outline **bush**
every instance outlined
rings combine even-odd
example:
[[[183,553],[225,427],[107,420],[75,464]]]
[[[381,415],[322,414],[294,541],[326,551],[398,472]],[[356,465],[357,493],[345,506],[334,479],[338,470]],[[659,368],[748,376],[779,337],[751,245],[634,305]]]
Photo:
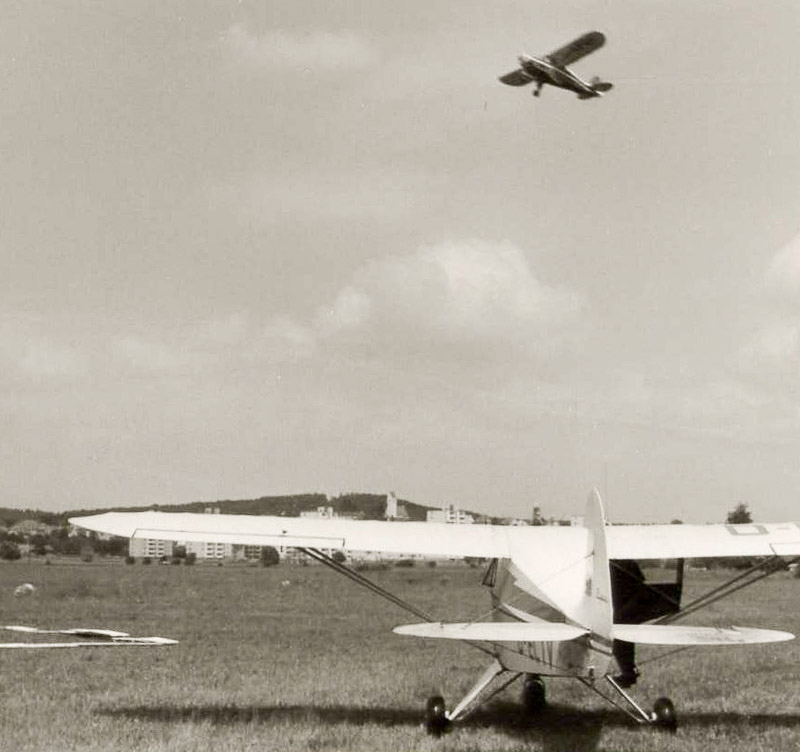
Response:
[[[149,565],[153,562],[152,561],[151,557],[147,556],[144,556],[142,560],[142,564],[145,565]]]
[[[131,565],[135,564],[135,559],[134,557],[129,555],[125,559],[125,563],[129,565]]]
[[[279,551],[271,546],[266,546],[262,548],[260,556],[260,562],[262,566],[266,567],[278,565],[280,561]]]
[[[431,560],[427,561],[427,566],[430,568],[436,568],[437,566],[437,561],[435,560]]]
[[[415,565],[415,561],[411,559],[401,559],[395,562],[395,566],[399,568],[413,568]]]
[[[93,561],[93,553],[89,552],[86,552],[81,555],[81,561],[86,562],[84,563],[89,563]]]
[[[354,569],[359,572],[364,571],[385,571],[389,569],[389,563],[382,561],[377,561],[373,562],[365,561],[361,561],[355,564]]]
[[[14,542],[10,540],[7,540],[0,543],[0,558],[11,561],[12,560],[17,560],[21,558],[21,553],[18,545]]]
[[[194,552],[190,552],[186,554],[185,561],[185,565],[190,566],[196,564],[197,554]]]

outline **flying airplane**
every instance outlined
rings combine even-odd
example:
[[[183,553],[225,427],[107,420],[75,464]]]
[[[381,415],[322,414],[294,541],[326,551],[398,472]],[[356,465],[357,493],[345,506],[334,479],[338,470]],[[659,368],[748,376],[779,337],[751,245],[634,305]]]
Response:
[[[565,67],[603,46],[606,38],[601,32],[593,31],[581,36],[564,46],[545,56],[538,58],[522,54],[517,58],[521,67],[498,78],[502,83],[512,86],[523,86],[533,82],[537,85],[532,95],[539,97],[544,83],[576,92],[579,99],[587,99],[600,96],[611,89],[613,85],[596,77],[587,82],[583,80]]]
[[[440,695],[429,698],[425,712],[426,727],[432,735],[440,734],[517,679],[523,678],[523,706],[531,714],[545,705],[544,677],[571,678],[603,697],[639,723],[674,731],[678,724],[673,701],[661,696],[648,711],[628,691],[638,676],[634,658],[635,644],[667,646],[674,649],[690,646],[726,646],[776,642],[795,637],[788,632],[739,626],[725,628],[677,625],[673,623],[781,568],[800,560],[800,523],[725,525],[608,525],[600,495],[595,489],[588,498],[584,527],[528,527],[273,517],[269,516],[148,512],[103,514],[70,519],[72,524],[85,529],[124,537],[269,546],[292,546],[417,616],[422,621],[394,628],[399,635],[461,641],[487,654],[488,667],[462,700],[449,710]],[[464,623],[444,623],[325,553],[322,549],[491,559],[482,583],[491,594],[491,617]],[[745,572],[682,606],[684,559],[707,557],[765,557]],[[635,560],[669,559],[675,562],[672,578],[663,582],[648,582]]]
[[[42,629],[28,626],[16,625],[7,625],[0,628],[10,631],[39,635],[56,635],[79,639],[75,641],[52,641],[0,643],[0,649],[43,649],[89,647],[162,646],[178,644],[176,640],[159,637],[135,637],[123,632],[113,630],[90,628]]]

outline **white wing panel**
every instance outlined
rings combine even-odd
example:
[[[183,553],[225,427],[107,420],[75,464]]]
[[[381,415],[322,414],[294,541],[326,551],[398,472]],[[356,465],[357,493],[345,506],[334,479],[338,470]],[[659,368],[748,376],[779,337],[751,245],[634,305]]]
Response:
[[[143,512],[139,513],[109,513],[69,520],[76,526],[117,536],[182,541],[221,542],[251,545],[300,546],[404,554],[489,557],[504,557],[509,555],[511,537],[519,534],[520,528],[484,525],[456,525],[439,523],[363,521],[356,520],[293,518],[270,516]]]
[[[611,559],[703,558],[708,557],[768,556],[778,553],[783,556],[800,555],[800,525],[794,522],[734,525],[628,525],[612,526],[606,530],[608,554]]]

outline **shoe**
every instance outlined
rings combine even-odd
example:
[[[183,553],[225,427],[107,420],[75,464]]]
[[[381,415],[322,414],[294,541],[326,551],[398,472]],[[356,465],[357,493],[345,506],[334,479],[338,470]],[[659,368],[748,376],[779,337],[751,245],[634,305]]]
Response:
[[[639,674],[638,670],[635,669],[630,672],[625,672],[613,677],[616,684],[623,689],[631,688],[637,681]]]

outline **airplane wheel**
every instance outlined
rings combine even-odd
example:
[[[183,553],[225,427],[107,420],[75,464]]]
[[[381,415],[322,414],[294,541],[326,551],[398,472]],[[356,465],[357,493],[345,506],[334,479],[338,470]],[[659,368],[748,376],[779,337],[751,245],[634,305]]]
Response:
[[[661,697],[655,701],[653,711],[654,724],[664,730],[674,733],[677,731],[677,718],[674,706],[671,700],[665,697]]]
[[[450,723],[446,715],[446,706],[443,697],[439,696],[432,696],[427,700],[425,716],[425,726],[428,733],[434,736],[440,736],[448,727]]]
[[[538,675],[531,674],[527,674],[523,681],[522,704],[526,714],[535,714],[542,710],[546,704],[546,694],[544,682]]]

